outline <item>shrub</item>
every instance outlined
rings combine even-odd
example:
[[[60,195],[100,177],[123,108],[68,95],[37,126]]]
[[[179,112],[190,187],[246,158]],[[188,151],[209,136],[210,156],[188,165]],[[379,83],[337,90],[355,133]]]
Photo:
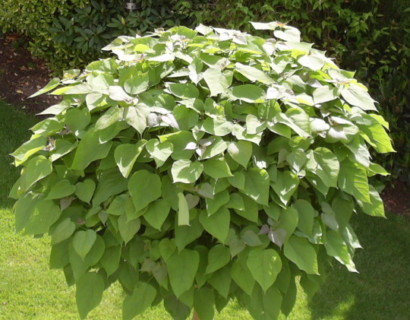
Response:
[[[199,26],[195,31],[184,27],[176,27],[141,37],[122,36],[105,48],[117,56],[90,63],[82,73],[69,71],[62,80],[54,79],[40,93],[49,91],[64,98],[62,102],[49,108],[42,113],[51,116],[32,127],[33,136],[13,153],[15,164],[24,167],[9,196],[15,198],[16,230],[35,235],[50,234],[52,242],[50,266],[64,270],[68,285],[76,284],[76,295],[79,312],[83,319],[100,301],[104,290],[118,280],[126,292],[123,307],[123,319],[130,319],[161,301],[174,319],[185,319],[194,308],[202,320],[213,319],[214,308],[221,311],[230,299],[238,299],[255,319],[274,319],[291,311],[296,295],[296,276],[301,276],[301,286],[310,293],[316,286],[326,254],[355,272],[353,253],[360,245],[349,220],[353,213],[363,212],[373,216],[384,217],[383,204],[376,190],[367,179],[378,174],[387,174],[383,168],[370,160],[369,147],[382,154],[393,150],[385,129],[389,126],[377,112],[374,102],[363,85],[355,80],[352,73],[339,69],[323,52],[300,40],[300,32],[293,27],[274,22],[253,24],[256,29],[273,31],[274,38],[266,39],[237,31]]]

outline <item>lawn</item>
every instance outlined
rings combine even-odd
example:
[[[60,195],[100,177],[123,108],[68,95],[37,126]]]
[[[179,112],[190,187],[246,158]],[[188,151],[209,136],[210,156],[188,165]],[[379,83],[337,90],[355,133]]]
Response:
[[[355,260],[360,274],[351,274],[335,262],[320,291],[310,300],[300,291],[295,309],[289,318],[295,320],[322,319],[343,320],[341,319],[404,320],[410,319],[410,218],[389,214],[387,220],[361,216],[355,217],[353,223],[364,249],[358,251]],[[53,319],[60,320],[79,319],[75,305],[75,291],[73,287],[67,287],[62,272],[48,269],[49,238],[35,239],[14,233],[14,219],[11,210],[12,202],[6,196],[19,171],[10,167],[11,159],[8,155],[22,142],[28,138],[28,129],[36,120],[32,117],[16,110],[0,101],[0,142],[2,147],[0,151],[0,288],[0,320]],[[104,294],[103,303],[89,315],[88,319],[100,320],[105,319],[120,319],[122,295],[119,287],[115,286]],[[245,310],[241,309],[233,302],[215,319],[220,320],[240,320],[251,319]],[[170,319],[161,306],[149,311],[137,319],[154,320]]]

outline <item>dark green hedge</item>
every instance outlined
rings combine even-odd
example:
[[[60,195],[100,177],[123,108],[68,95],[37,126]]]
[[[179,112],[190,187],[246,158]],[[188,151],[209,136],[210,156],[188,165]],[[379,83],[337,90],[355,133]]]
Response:
[[[343,68],[357,71],[357,77],[369,87],[372,95],[380,104],[380,110],[390,123],[396,154],[383,159],[384,164],[393,172],[393,176],[410,182],[410,152],[410,106],[410,72],[409,68],[410,54],[410,0],[358,0],[354,1],[338,0],[272,0],[268,1],[254,0],[210,0],[206,1],[194,0],[137,0],[137,10],[130,14],[125,8],[125,0],[106,0],[102,1],[86,0],[63,1],[59,0],[4,0],[0,10],[0,28],[4,31],[13,31],[31,36],[30,50],[37,56],[44,58],[55,71],[70,67],[80,67],[98,57],[100,48],[114,38],[121,34],[143,33],[159,27],[169,27],[175,25],[195,26],[200,23],[216,26],[238,28],[247,31],[250,26],[249,21],[270,21],[279,20],[296,26],[301,29],[306,41],[316,43],[335,57]]]

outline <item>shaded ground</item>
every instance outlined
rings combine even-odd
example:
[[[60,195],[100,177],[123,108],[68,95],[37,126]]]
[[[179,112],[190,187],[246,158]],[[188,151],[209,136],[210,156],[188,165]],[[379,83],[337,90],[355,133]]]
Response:
[[[47,107],[55,103],[59,98],[45,95],[29,99],[27,98],[44,86],[51,78],[50,72],[42,61],[33,58],[26,49],[27,39],[14,35],[0,35],[0,98],[15,106],[19,107],[30,113],[34,114],[43,110]],[[391,212],[403,215],[410,216],[410,188],[400,181],[385,189],[382,195],[387,210]]]
[[[43,110],[48,106],[54,104],[57,99],[51,96],[42,96],[30,99],[27,98],[44,86],[50,80],[50,73],[45,64],[41,61],[32,58],[30,54],[25,48],[28,39],[14,35],[4,35],[0,34],[0,98],[8,102],[13,106],[17,106],[31,113],[37,113]]]

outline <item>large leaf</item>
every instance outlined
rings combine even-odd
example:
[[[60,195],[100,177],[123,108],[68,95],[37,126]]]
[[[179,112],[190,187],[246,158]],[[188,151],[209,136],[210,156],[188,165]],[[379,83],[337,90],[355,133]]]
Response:
[[[326,234],[326,240],[324,244],[328,255],[335,257],[339,262],[343,264],[347,267],[349,271],[353,272],[357,272],[353,261],[351,256],[349,252],[349,248],[343,240],[343,239],[337,231],[329,230]]]
[[[45,147],[47,141],[47,137],[37,137],[32,139],[31,139],[23,144],[11,154],[15,159],[14,162],[16,166],[18,166],[25,162],[28,159],[34,154],[41,150]]]
[[[205,82],[206,82],[211,92],[210,96],[215,96],[222,93],[226,93],[229,86],[229,82],[227,76],[222,73],[220,69],[214,68],[208,68],[203,74]]]
[[[204,162],[204,172],[209,176],[215,179],[223,178],[232,176],[232,174],[228,165],[225,159],[226,158],[213,158]]]
[[[363,88],[353,84],[350,84],[349,86],[342,89],[341,92],[342,97],[350,104],[354,106],[356,106],[364,110],[377,111],[377,110],[374,103],[375,102],[370,96],[367,91]]]
[[[143,209],[150,203],[158,199],[161,195],[161,188],[162,184],[160,179],[158,175],[149,172],[145,170],[140,170],[133,174],[128,182],[128,186],[136,211],[139,211]]]
[[[296,174],[292,172],[287,170],[283,171],[278,170],[276,178],[271,185],[273,189],[279,197],[283,204],[287,204],[298,187],[299,183],[299,179]]]
[[[266,249],[258,248],[250,251],[247,261],[247,265],[252,275],[262,288],[265,293],[272,285],[275,281],[282,268],[282,263],[279,254],[275,250],[271,249]]]
[[[198,162],[192,162],[189,160],[178,160],[173,163],[171,170],[172,177],[174,182],[189,183],[194,183],[199,178],[203,171],[204,167],[202,163]]]
[[[145,144],[145,141],[139,141],[135,144],[121,144],[115,149],[114,156],[116,163],[122,175],[127,179],[130,174],[134,164],[141,153]]]
[[[246,102],[255,103],[260,103],[264,102],[266,95],[264,90],[260,87],[256,85],[251,85],[248,84],[244,85],[240,85],[232,88],[232,96],[234,99],[238,99]]]
[[[146,144],[146,148],[149,153],[154,159],[157,167],[158,167],[162,166],[172,153],[173,151],[173,145],[169,142],[160,143],[155,139],[150,139]]]
[[[258,81],[265,84],[271,84],[275,81],[271,78],[264,72],[254,67],[248,66],[240,63],[236,63],[235,66],[235,70],[239,72],[247,78],[253,82]]]
[[[284,245],[284,253],[287,258],[293,262],[302,270],[309,274],[318,274],[318,269],[317,254],[313,246],[309,242],[308,240],[296,236],[292,236]]]
[[[306,169],[318,176],[327,187],[336,187],[340,167],[339,162],[337,158],[333,153],[333,152],[326,148],[320,147],[311,152],[307,154],[308,160],[306,164]]]
[[[205,211],[200,214],[200,221],[202,225],[206,231],[217,239],[222,243],[226,241],[229,233],[230,217],[230,213],[228,209],[222,208],[217,212],[210,216],[209,217]]]
[[[132,295],[126,296],[124,300],[122,309],[123,313],[123,320],[131,320],[136,316],[144,312],[148,308],[150,307],[154,300],[156,296],[156,292],[155,288],[151,285],[145,282],[139,282],[137,286],[134,289]]]
[[[368,202],[362,202],[360,201],[359,203],[365,213],[371,216],[381,217],[385,217],[384,206],[383,201],[380,196],[376,189],[373,186],[369,185],[369,197],[370,201]]]
[[[103,292],[105,288],[104,278],[100,274],[93,272],[84,274],[77,282],[76,285],[76,300],[78,309],[81,319],[85,319],[88,313],[93,309],[99,305],[101,301]]]
[[[166,200],[162,199],[158,199],[149,205],[148,208],[144,214],[144,217],[150,225],[159,230],[161,230],[161,228],[170,211],[170,207],[171,208],[169,204]]]
[[[245,194],[257,202],[264,205],[268,205],[269,191],[270,180],[269,179],[269,174],[264,169],[250,168],[245,174],[245,186],[244,190]]]
[[[84,259],[87,254],[91,249],[95,242],[97,238],[97,235],[95,231],[91,229],[84,231],[82,230],[77,232],[74,236],[72,242],[73,240],[73,247],[74,249],[80,257]]]
[[[85,169],[89,164],[96,160],[105,158],[108,154],[112,145],[112,142],[100,143],[98,133],[91,129],[85,135],[79,143],[75,153],[73,161],[71,167],[72,170],[77,170],[81,171]],[[92,150],[92,152],[89,151]]]
[[[208,257],[208,264],[206,269],[206,273],[214,273],[215,271],[220,269],[230,262],[230,249],[222,245],[217,245],[213,247],[209,250]]]
[[[347,193],[352,195],[358,200],[364,203],[370,203],[369,187],[366,169],[362,166],[356,163],[354,163],[348,160],[345,160],[341,163],[338,184],[341,189]]]
[[[173,291],[178,298],[185,292],[189,290],[193,285],[194,279],[199,266],[199,260],[200,260],[198,252],[191,250],[185,249],[178,253],[174,253],[166,262],[168,269],[169,277],[171,286]]]
[[[27,191],[33,184],[49,175],[53,171],[51,161],[43,156],[36,156],[28,161],[25,167],[20,179],[20,183],[21,191]]]
[[[228,152],[232,159],[239,163],[241,165],[245,168],[246,168],[251,157],[252,153],[252,145],[250,142],[246,141],[236,141],[238,142],[233,142],[229,144],[228,148]]]

